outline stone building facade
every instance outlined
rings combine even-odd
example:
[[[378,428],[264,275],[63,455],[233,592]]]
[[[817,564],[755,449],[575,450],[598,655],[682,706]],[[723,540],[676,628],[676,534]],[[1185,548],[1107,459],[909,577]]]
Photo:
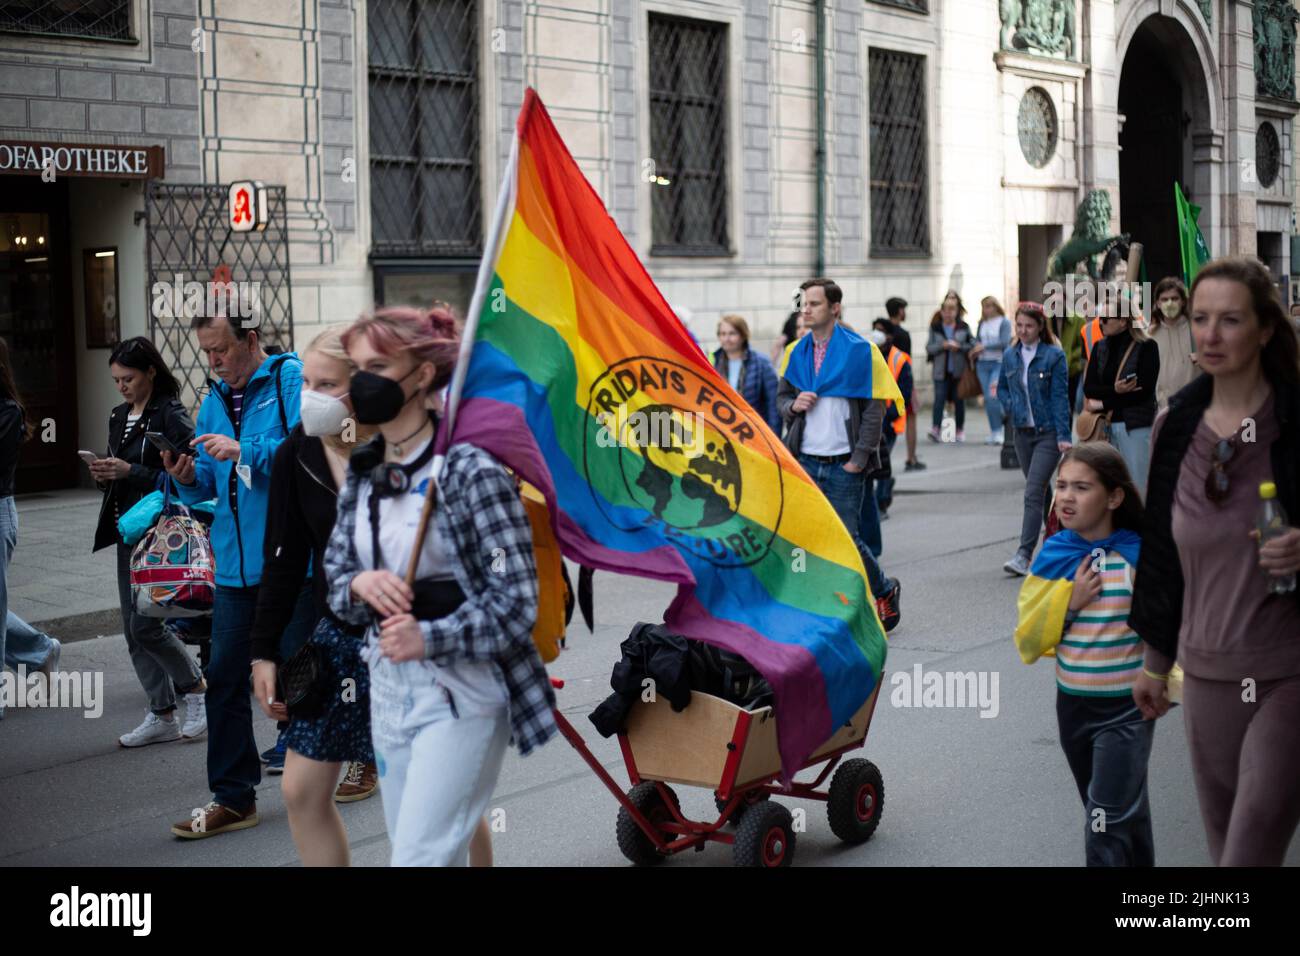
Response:
[[[39,416],[56,419],[64,438],[28,455],[27,488],[77,482],[74,448],[102,448],[114,392],[106,367],[102,276],[89,257],[112,250],[114,336],[149,334],[185,370],[195,399],[203,371],[176,318],[158,317],[156,283],[229,277],[259,283],[269,340],[301,348],[322,325],[349,319],[375,302],[448,300],[464,306],[525,86],[536,87],[591,182],[667,297],[707,346],[722,312],[747,315],[762,346],[775,336],[800,281],[820,271],[843,284],[848,321],[866,327],[893,294],[910,300],[910,327],[920,329],[950,287],[977,313],[980,297],[1039,298],[1049,253],[1071,234],[1081,198],[1102,189],[1112,200],[1108,230],[1144,241],[1153,273],[1177,270],[1173,181],[1202,209],[1200,224],[1213,253],[1259,253],[1286,285],[1296,203],[1295,4],[1289,0],[274,0],[96,0],[87,23],[58,22],[59,4],[25,0],[0,26],[0,331],[12,342]],[[31,169],[63,147],[99,165],[104,150],[163,147],[161,172]],[[264,233],[226,234],[225,188],[244,179],[270,186],[271,223]],[[46,229],[51,255],[31,256],[13,237]]]

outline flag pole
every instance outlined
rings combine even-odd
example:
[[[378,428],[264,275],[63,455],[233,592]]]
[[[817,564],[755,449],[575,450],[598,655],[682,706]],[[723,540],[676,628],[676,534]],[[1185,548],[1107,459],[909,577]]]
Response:
[[[508,218],[515,202],[520,136],[516,127],[506,168],[479,268],[448,394],[444,425],[449,444],[476,335],[479,317],[495,267]],[[409,586],[413,584],[419,560],[436,500],[436,486],[445,468],[445,455],[435,455],[405,578]]]
[[[506,168],[501,185],[465,323],[461,336],[460,348],[450,385],[445,417],[445,427],[449,442],[452,433],[475,340],[480,316],[500,251],[500,246],[505,234],[508,220],[515,204],[520,143],[520,133],[516,127]],[[434,473],[441,473],[441,460]]]

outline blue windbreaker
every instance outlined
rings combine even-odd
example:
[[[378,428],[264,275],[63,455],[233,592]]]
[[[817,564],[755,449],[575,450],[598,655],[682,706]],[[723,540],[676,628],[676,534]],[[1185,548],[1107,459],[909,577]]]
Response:
[[[236,461],[216,461],[200,449],[195,460],[195,485],[178,487],[183,501],[189,506],[215,497],[218,502],[211,533],[216,584],[229,587],[251,587],[260,584],[271,471],[276,450],[300,420],[302,363],[295,353],[271,355],[256,370],[245,387],[240,428],[237,434],[232,421],[230,387],[223,382],[209,382],[210,391],[200,408],[196,423],[196,435],[217,434],[238,438],[241,448],[240,466],[247,466],[251,488],[236,474]],[[277,378],[279,383],[279,399],[276,393]]]

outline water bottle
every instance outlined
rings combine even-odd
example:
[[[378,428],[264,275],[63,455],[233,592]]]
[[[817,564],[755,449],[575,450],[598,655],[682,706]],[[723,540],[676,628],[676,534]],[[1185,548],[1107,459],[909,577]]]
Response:
[[[1266,542],[1279,536],[1288,530],[1288,518],[1277,498],[1276,485],[1272,482],[1262,482],[1259,487],[1261,502],[1257,520],[1261,546]],[[1293,573],[1286,576],[1268,575],[1270,594],[1288,594],[1296,589],[1296,577]]]

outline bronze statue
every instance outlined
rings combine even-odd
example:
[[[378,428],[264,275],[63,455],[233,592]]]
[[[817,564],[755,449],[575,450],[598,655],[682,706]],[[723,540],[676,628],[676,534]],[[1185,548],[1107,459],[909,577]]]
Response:
[[[1061,281],[1066,276],[1074,272],[1081,263],[1085,265],[1088,275],[1095,280],[1099,277],[1095,261],[1095,256],[1108,254],[1117,246],[1128,245],[1130,238],[1129,234],[1108,235],[1111,212],[1110,194],[1105,189],[1093,189],[1087,193],[1077,209],[1075,224],[1071,237],[1048,260],[1047,281]]]

